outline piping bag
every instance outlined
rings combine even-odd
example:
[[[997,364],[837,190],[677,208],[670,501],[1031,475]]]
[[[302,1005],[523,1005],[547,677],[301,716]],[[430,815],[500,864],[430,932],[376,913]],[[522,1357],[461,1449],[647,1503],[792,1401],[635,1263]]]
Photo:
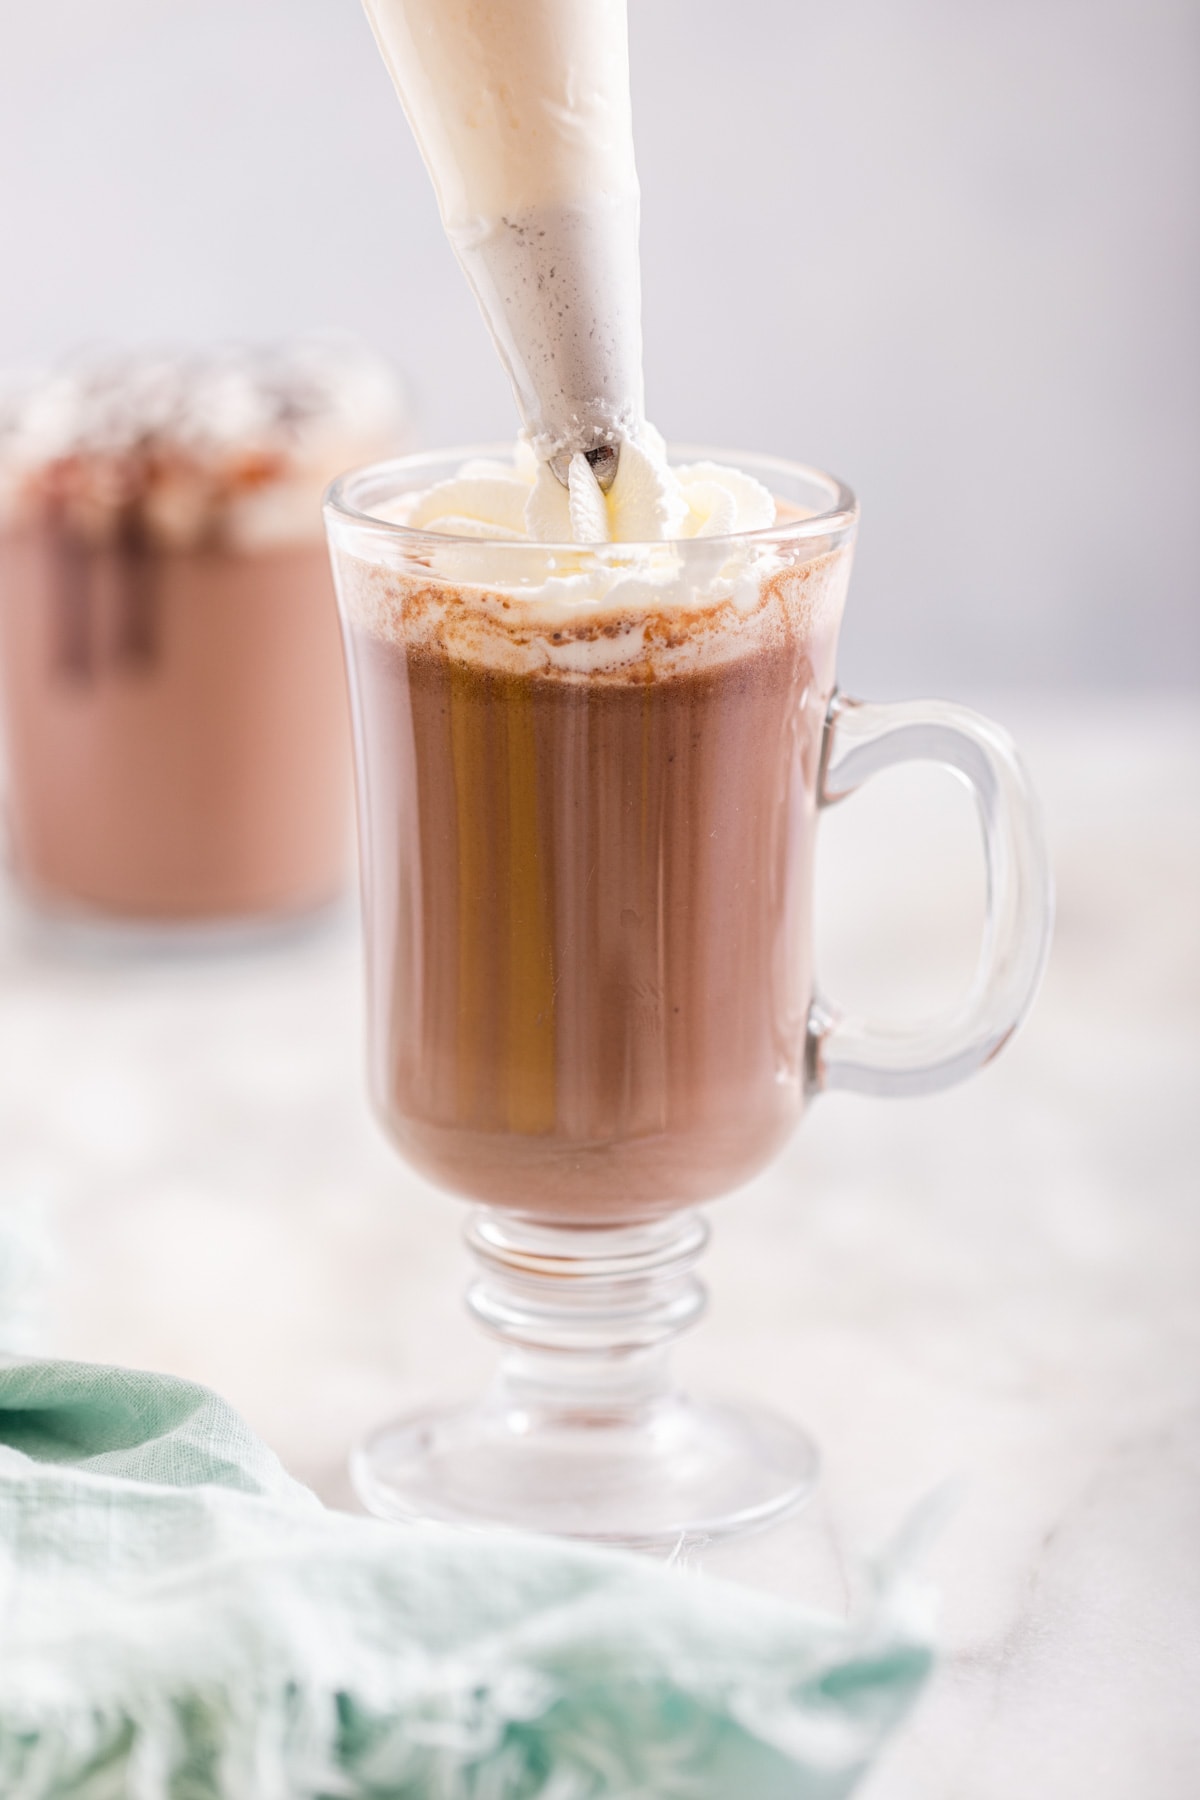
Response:
[[[639,191],[634,159],[629,81],[626,0],[364,0],[368,17],[432,179],[445,231],[474,292],[512,386],[523,427],[538,460],[548,463],[565,486],[571,455],[583,453],[605,492],[615,477],[621,443],[641,431],[644,413],[638,245]]]

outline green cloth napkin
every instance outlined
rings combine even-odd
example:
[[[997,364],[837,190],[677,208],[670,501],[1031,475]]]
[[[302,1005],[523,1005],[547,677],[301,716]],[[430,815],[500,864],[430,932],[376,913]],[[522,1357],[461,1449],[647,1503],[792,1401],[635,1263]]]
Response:
[[[328,1511],[289,1476],[232,1409],[205,1388],[166,1376],[62,1362],[0,1360],[0,1792],[6,1800],[277,1800],[356,1796],[387,1800],[826,1800],[847,1794],[913,1700],[929,1667],[929,1650],[893,1580],[852,1623],[816,1617],[766,1596],[627,1556],[515,1535],[394,1526]]]

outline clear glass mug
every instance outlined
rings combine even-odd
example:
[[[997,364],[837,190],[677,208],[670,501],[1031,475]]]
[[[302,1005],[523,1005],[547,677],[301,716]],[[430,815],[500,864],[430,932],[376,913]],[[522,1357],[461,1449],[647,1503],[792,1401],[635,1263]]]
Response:
[[[368,1506],[389,1516],[497,1523],[646,1547],[757,1527],[799,1506],[812,1489],[817,1455],[802,1431],[760,1409],[691,1400],[670,1387],[666,1350],[705,1305],[695,1266],[708,1234],[695,1204],[738,1189],[776,1155],[812,1096],[830,1087],[901,1096],[953,1085],[992,1058],[1032,1004],[1049,944],[1052,889],[1036,804],[1009,738],[986,719],[944,702],[875,706],[837,696],[834,657],[858,514],[853,495],[829,475],[774,459],[689,450],[679,458],[736,464],[770,487],[781,509],[769,531],[659,545],[553,546],[441,536],[393,522],[397,505],[481,451],[409,457],[344,476],[327,496],[326,517],[343,626],[355,726],[373,1101],[395,1146],[424,1176],[479,1204],[466,1229],[480,1272],[468,1295],[474,1316],[506,1346],[496,1386],[482,1401],[385,1425],[354,1454],[355,1480]],[[977,801],[989,884],[985,932],[972,988],[945,1019],[909,1032],[885,1031],[839,1011],[819,990],[811,964],[813,861],[819,813],[885,767],[914,759],[947,764],[967,781]],[[572,608],[580,590],[606,598]]]

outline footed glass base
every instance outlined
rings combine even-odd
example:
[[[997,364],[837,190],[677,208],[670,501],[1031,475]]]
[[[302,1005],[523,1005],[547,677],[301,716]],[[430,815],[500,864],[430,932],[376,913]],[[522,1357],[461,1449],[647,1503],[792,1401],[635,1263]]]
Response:
[[[353,1455],[355,1488],[370,1511],[385,1517],[508,1527],[635,1548],[662,1549],[761,1528],[800,1508],[814,1489],[819,1458],[801,1430],[765,1410],[692,1400],[671,1390],[666,1345],[702,1313],[706,1296],[693,1267],[707,1239],[707,1225],[691,1212],[639,1227],[558,1229],[488,1211],[475,1214],[467,1238],[484,1271],[468,1295],[472,1311],[508,1347],[494,1388],[480,1403],[416,1414],[378,1429]]]
[[[581,1413],[566,1417],[539,1416],[497,1395],[478,1405],[414,1415],[378,1430],[355,1453],[352,1466],[356,1489],[371,1512],[393,1518],[507,1527],[634,1548],[662,1549],[760,1528],[799,1508],[814,1490],[817,1468],[816,1450],[801,1431],[769,1412],[669,1397],[625,1420]]]

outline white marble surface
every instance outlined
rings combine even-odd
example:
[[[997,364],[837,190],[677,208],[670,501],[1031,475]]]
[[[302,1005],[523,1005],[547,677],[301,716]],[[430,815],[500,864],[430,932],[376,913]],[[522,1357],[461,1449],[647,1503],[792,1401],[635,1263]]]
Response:
[[[1024,742],[1047,804],[1059,882],[1059,929],[1045,990],[1029,1026],[994,1068],[953,1094],[905,1105],[837,1097],[821,1103],[776,1168],[744,1195],[715,1209],[711,1316],[679,1354],[688,1378],[754,1394],[809,1422],[826,1455],[821,1497],[805,1516],[767,1536],[709,1554],[708,1568],[840,1607],[857,1558],[888,1535],[914,1500],[951,1475],[961,1499],[929,1561],[943,1596],[942,1667],[918,1714],[864,1787],[871,1800],[1189,1800],[1200,1791],[1200,1200],[1196,1090],[1199,1076],[1200,717],[1179,707],[1129,703],[1054,716],[1048,704],[1001,708]],[[0,919],[0,1203],[42,1223],[52,1243],[42,1338],[56,1353],[166,1368],[216,1385],[328,1500],[349,1504],[343,1457],[356,1432],[409,1401],[477,1386],[492,1357],[461,1311],[460,1211],[396,1165],[372,1126],[362,1097],[358,948],[350,920],[271,948],[233,955],[81,950],[35,930],[10,903]],[[981,894],[967,801],[938,775],[897,772],[829,819],[823,851],[820,948],[830,989],[899,1013],[951,993],[969,965]]]

